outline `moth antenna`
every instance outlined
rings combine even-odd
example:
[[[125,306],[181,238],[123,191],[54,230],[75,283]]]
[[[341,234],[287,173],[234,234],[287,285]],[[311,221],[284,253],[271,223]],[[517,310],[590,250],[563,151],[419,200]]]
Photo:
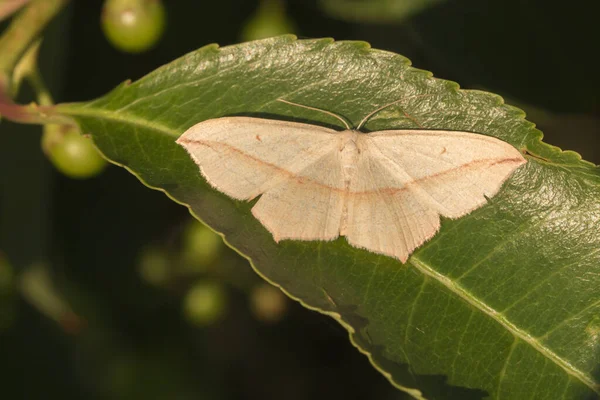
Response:
[[[422,95],[408,96],[384,105],[376,109],[365,116],[360,122],[356,130],[360,130],[361,127],[375,114],[381,111],[386,108],[398,103],[402,102],[406,100],[414,98],[431,96],[431,94],[424,94]]]
[[[334,117],[343,123],[348,130],[352,130],[350,126],[349,121],[339,115],[336,114],[325,110],[296,103],[279,98],[277,101],[304,108],[311,110],[318,111]]]

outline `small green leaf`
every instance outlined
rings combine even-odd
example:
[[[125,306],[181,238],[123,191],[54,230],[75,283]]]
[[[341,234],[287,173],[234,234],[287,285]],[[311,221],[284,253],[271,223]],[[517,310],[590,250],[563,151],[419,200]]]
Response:
[[[133,172],[145,185],[165,191],[171,198],[190,207],[193,214],[224,236],[229,244],[250,260],[257,272],[308,307],[334,317],[349,330],[352,342],[397,386],[417,398],[440,399],[594,399],[600,392],[600,345],[597,332],[600,303],[600,169],[572,152],[565,152],[541,142],[541,135],[519,110],[503,104],[501,97],[484,92],[460,90],[455,83],[432,78],[429,72],[413,69],[405,57],[369,48],[368,43],[321,40],[299,40],[286,36],[222,48],[212,44],[164,66],[136,82],[123,84],[96,101],[58,106],[58,111],[77,120],[107,158]],[[339,122],[323,114],[277,102],[278,97],[344,115],[355,124],[376,107],[401,99],[405,100],[377,114],[367,123],[365,130],[415,128],[471,131],[497,137],[523,151],[528,160],[485,206],[458,220],[443,220],[441,232],[415,252],[406,264],[347,245],[344,237],[332,242],[273,241],[271,234],[249,213],[253,203],[235,201],[209,186],[183,148],[175,144],[175,139],[196,122],[223,116],[248,115],[339,127]]]

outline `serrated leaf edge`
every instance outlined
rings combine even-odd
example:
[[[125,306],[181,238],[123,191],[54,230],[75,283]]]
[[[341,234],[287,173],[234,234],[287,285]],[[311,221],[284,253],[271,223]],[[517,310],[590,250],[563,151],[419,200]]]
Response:
[[[483,313],[502,325],[517,338],[524,341],[564,370],[568,375],[572,376],[590,388],[600,395],[600,386],[595,383],[572,365],[545,347],[525,332],[519,329],[507,320],[498,312],[474,298],[463,288],[437,272],[413,255],[408,262],[421,273],[435,279],[453,293]],[[244,254],[228,242],[224,234],[213,229],[194,213],[191,206],[174,198],[164,189],[150,185],[134,171],[127,166],[108,159],[103,155],[111,163],[126,169],[148,188],[160,191],[176,203],[187,207],[191,215],[217,234],[222,237],[226,245],[248,261],[255,272],[265,280],[281,290],[289,297],[309,309],[331,317],[337,321],[348,330],[351,343],[363,354],[367,356],[371,364],[397,388],[407,393],[417,400],[427,400],[420,390],[403,386],[395,382],[391,374],[378,365],[370,352],[360,346],[354,339],[355,331],[353,327],[343,319],[340,314],[315,307],[308,304],[293,295],[261,273],[250,257]],[[531,128],[536,130],[535,140],[528,143],[538,145],[554,154],[564,153],[587,169],[591,166],[599,168],[592,163],[582,159],[581,155],[574,151],[568,150],[564,151],[558,147],[543,142],[543,133],[535,128],[535,124],[525,120],[526,114],[523,110],[505,103],[502,97],[493,93],[477,90],[471,90],[461,89],[458,83],[434,77],[432,72],[412,67],[414,71],[426,75],[427,79],[434,79],[446,82],[453,90],[467,92],[478,92],[496,100],[499,106],[515,111],[517,117],[531,124]],[[76,103],[66,103],[57,106],[57,111],[61,111],[67,115],[103,116],[108,119],[130,124],[132,120],[139,122],[139,126],[156,130],[172,137],[177,137],[181,134],[161,124],[148,123],[134,115],[130,118],[125,118],[114,112],[94,112],[80,107],[71,109]],[[370,43],[359,41],[335,41],[331,38],[315,39],[331,43],[341,43],[354,45],[362,51],[387,53],[400,58],[405,65],[411,66],[410,60],[403,56],[392,52],[370,48]],[[194,51],[209,50],[218,51],[235,45],[221,47],[217,44],[210,44]],[[284,35],[273,39],[285,39],[289,42],[299,40],[293,35]],[[146,76],[166,67],[164,65]],[[113,90],[129,84],[125,82]],[[579,169],[570,173],[583,173]],[[263,41],[273,41],[272,37]],[[577,167],[575,164],[568,167]]]

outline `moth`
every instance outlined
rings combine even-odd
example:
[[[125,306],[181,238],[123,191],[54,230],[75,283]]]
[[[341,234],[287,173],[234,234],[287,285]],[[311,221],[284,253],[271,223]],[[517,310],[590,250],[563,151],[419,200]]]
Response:
[[[459,218],[484,205],[487,198],[494,196],[515,170],[526,162],[522,154],[507,142],[485,135],[462,131],[414,129],[388,130],[363,133],[359,130],[372,115],[396,102],[381,107],[367,115],[354,130],[342,117],[331,112],[279,99],[286,103],[326,113],[342,121],[347,129],[339,131],[311,124],[249,117],[225,117],[207,120],[192,126],[179,137],[177,143],[185,148],[211,186],[234,199],[250,201],[260,196],[251,212],[272,235],[275,240],[328,241],[344,236],[350,245],[396,258],[404,264],[415,249],[433,237],[440,230],[440,217]]]

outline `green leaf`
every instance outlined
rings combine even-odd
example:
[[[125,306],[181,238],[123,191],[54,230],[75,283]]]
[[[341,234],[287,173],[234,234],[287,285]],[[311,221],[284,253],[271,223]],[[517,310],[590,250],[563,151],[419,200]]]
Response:
[[[406,57],[369,48],[368,43],[322,40],[296,40],[291,35],[228,47],[207,46],[164,66],[134,83],[125,83],[103,97],[90,102],[60,105],[57,111],[76,119],[108,159],[128,169],[147,185],[164,191],[173,199],[190,207],[193,214],[224,236],[228,243],[251,261],[255,271],[310,308],[334,317],[349,330],[352,341],[374,365],[398,387],[418,398],[439,399],[571,399],[596,398],[600,392],[600,169],[576,155],[542,143],[540,134],[518,109],[503,104],[501,97],[480,91],[459,90],[456,83],[432,78],[430,73],[410,67]],[[330,242],[273,241],[271,234],[249,213],[253,202],[238,202],[211,188],[201,176],[197,166],[174,140],[193,124],[211,118],[234,115],[252,115],[342,128],[337,120],[323,114],[277,102],[278,98],[325,109],[348,117],[354,124],[376,107],[401,99],[406,100],[375,115],[365,129],[417,128],[471,131],[497,137],[526,152],[528,161],[485,206],[458,220],[443,220],[440,233],[416,251],[404,266],[399,261],[349,246],[343,238]]]
[[[351,21],[373,23],[383,23],[400,22],[429,8],[445,1],[446,0],[320,0],[319,3],[322,9],[333,17]]]

